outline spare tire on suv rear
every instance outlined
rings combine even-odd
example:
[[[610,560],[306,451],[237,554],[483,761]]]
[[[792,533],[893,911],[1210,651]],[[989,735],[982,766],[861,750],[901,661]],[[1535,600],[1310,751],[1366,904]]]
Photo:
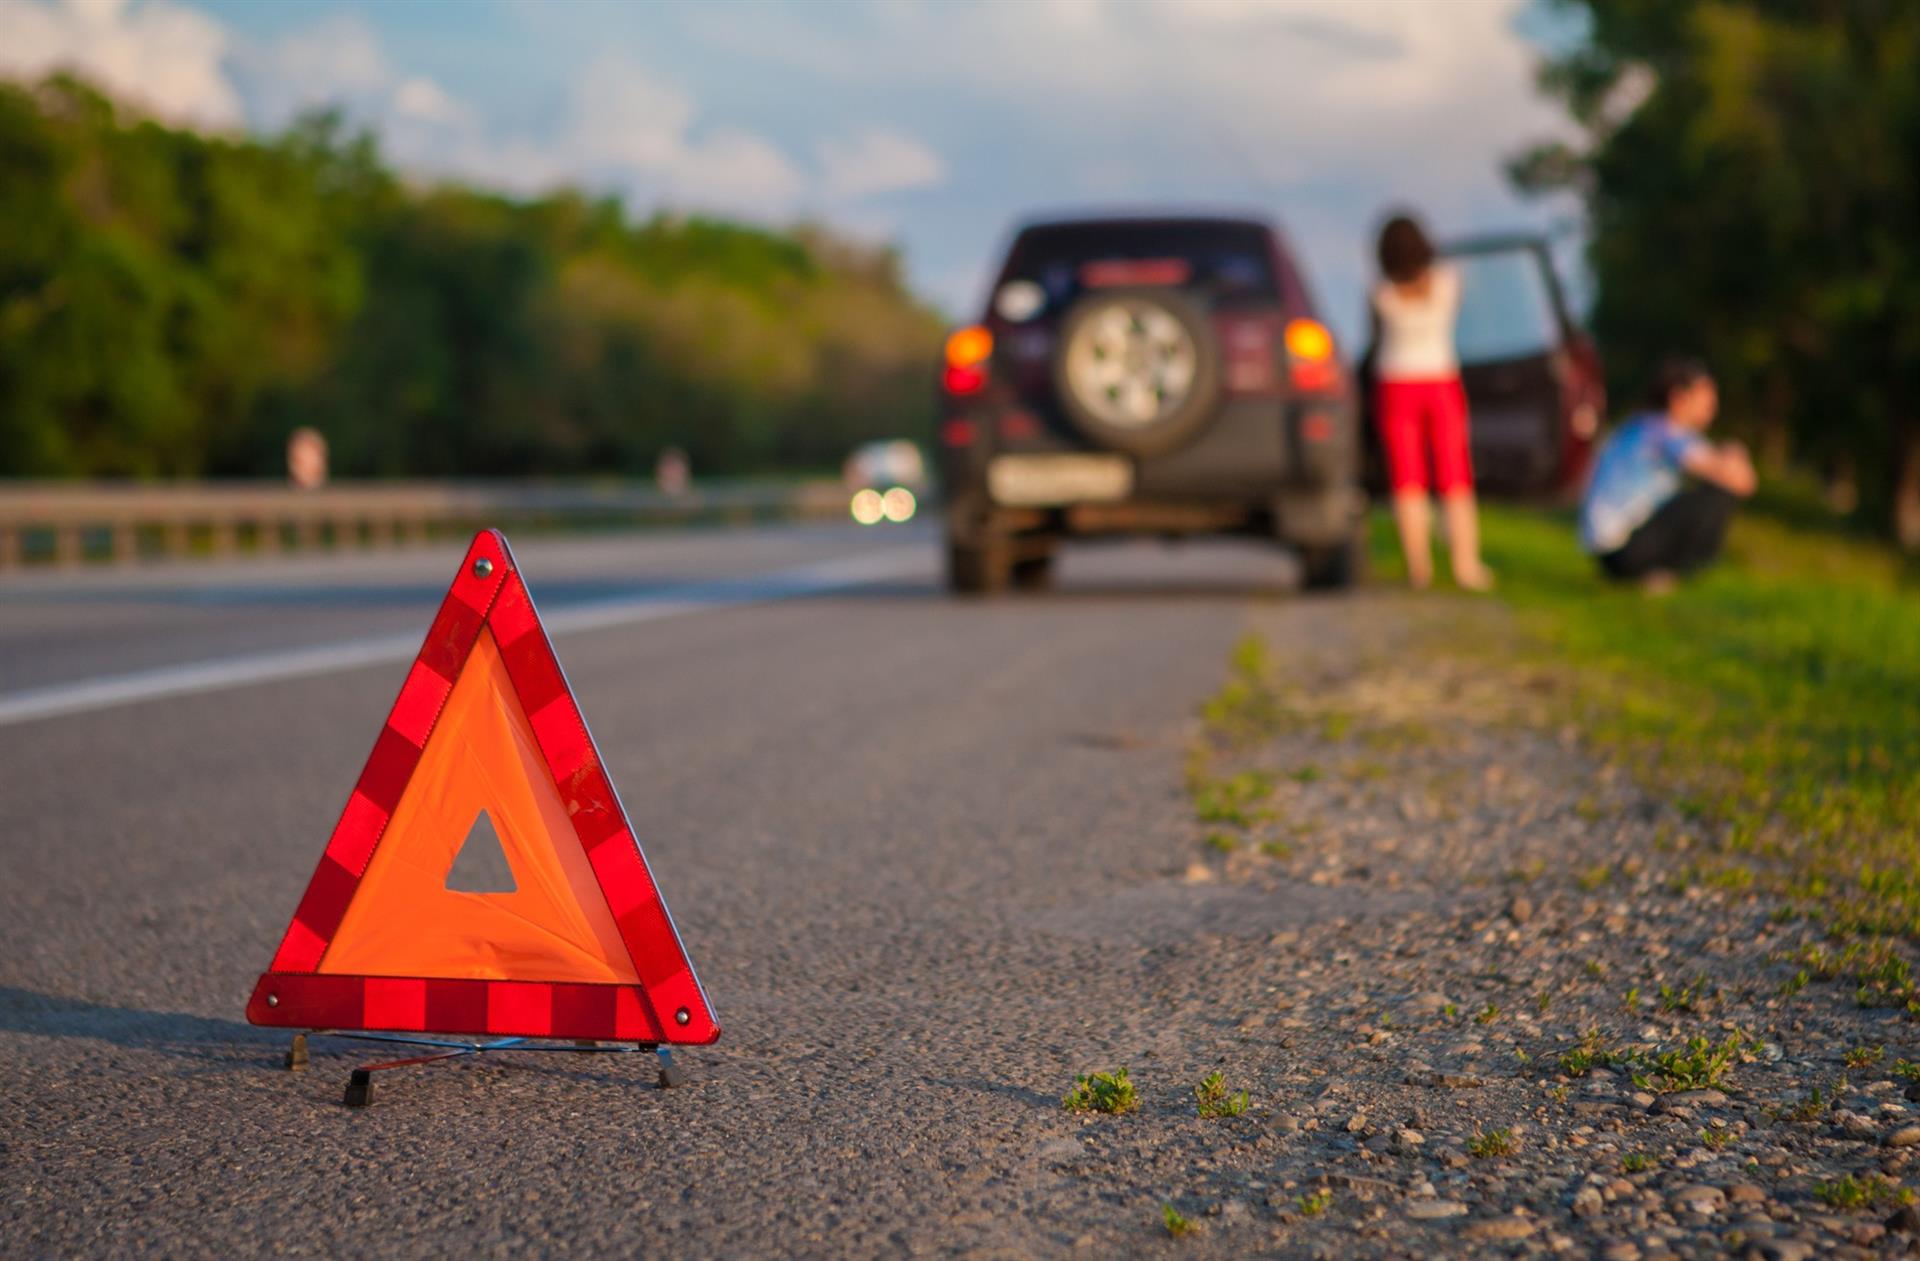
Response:
[[[1069,308],[1059,327],[1053,370],[1054,388],[1067,417],[1090,441],[1112,450],[1142,457],[1170,452],[1195,436],[1215,416],[1221,397],[1220,351],[1205,312],[1181,294],[1163,289],[1116,288],[1090,292]]]

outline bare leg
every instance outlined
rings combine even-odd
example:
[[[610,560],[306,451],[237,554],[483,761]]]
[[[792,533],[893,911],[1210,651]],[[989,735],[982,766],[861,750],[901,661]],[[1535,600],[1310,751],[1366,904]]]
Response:
[[[1459,586],[1469,591],[1482,592],[1492,589],[1495,578],[1480,556],[1476,498],[1470,489],[1448,494],[1444,500],[1447,533],[1453,573]]]
[[[1430,504],[1423,491],[1404,491],[1395,493],[1393,501],[1394,516],[1406,563],[1410,586],[1423,590],[1431,584],[1432,564],[1430,538]]]

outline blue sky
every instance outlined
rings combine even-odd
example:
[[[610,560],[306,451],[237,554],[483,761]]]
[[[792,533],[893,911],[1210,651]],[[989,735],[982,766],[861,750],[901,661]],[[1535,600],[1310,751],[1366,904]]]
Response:
[[[1386,205],[1413,203],[1443,232],[1564,221],[1569,208],[1526,203],[1505,189],[1500,161],[1529,141],[1564,132],[1565,124],[1531,84],[1540,44],[1567,38],[1566,23],[1524,0],[827,0],[613,3],[600,0],[411,0],[0,0],[0,73],[22,78],[71,65],[162,116],[214,129],[276,128],[305,108],[332,103],[378,133],[392,161],[423,179],[452,177],[528,193],[566,182],[622,194],[638,214],[660,207],[713,211],[780,225],[807,216],[902,247],[915,285],[954,315],[971,312],[1008,225],[1033,211],[1174,206],[1249,209],[1278,216],[1294,238],[1334,325],[1350,336],[1359,323],[1369,230]]]

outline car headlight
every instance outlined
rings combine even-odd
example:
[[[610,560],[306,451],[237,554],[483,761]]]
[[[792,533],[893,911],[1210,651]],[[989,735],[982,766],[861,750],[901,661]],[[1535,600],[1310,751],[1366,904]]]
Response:
[[[887,490],[881,497],[881,511],[887,520],[897,523],[904,523],[913,517],[917,508],[917,502],[912,492],[903,487],[894,487]]]
[[[855,493],[850,504],[850,513],[855,521],[863,525],[871,525],[879,523],[886,515],[883,496],[877,491],[867,487]]]

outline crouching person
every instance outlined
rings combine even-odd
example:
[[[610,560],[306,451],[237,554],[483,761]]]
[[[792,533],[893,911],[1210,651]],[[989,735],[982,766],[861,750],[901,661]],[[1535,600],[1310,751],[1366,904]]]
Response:
[[[1758,481],[1746,449],[1739,442],[1712,443],[1703,435],[1719,409],[1715,384],[1705,365],[1694,359],[1672,359],[1660,367],[1648,410],[1635,415],[1608,438],[1598,455],[1581,511],[1582,542],[1611,579],[1639,582],[1654,591],[1671,589],[1678,577],[1699,570],[1717,556],[1737,501],[1753,494]]]

